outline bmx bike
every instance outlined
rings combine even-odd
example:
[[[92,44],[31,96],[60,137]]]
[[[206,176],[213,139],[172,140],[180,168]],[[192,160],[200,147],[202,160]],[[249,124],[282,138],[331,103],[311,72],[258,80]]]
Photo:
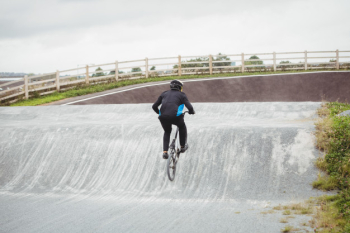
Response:
[[[176,166],[180,156],[181,150],[181,148],[178,133],[179,135],[179,127],[177,127],[175,135],[175,137],[172,141],[169,147],[170,151],[169,156],[167,160],[167,172],[169,180],[172,181],[174,180],[176,171]],[[182,115],[184,115],[189,112],[187,111],[185,111]],[[186,144],[187,142],[187,137],[186,139]]]

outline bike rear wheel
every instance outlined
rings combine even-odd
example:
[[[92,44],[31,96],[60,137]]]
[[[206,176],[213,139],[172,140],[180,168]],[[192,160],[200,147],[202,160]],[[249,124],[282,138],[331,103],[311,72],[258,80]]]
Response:
[[[167,172],[169,180],[172,181],[174,180],[176,171],[176,162],[177,162],[175,150],[172,149],[168,158],[167,163]]]

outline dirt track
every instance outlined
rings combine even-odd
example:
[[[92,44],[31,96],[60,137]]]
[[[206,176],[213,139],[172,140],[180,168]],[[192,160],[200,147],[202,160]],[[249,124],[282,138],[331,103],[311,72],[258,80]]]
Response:
[[[332,101],[348,102],[350,99],[350,72],[314,72],[312,73],[286,74],[236,77],[209,78],[188,80],[184,80],[185,86],[184,91],[191,102],[302,102],[307,101],[318,102],[323,100]],[[56,105],[61,104],[88,105],[86,104],[115,104],[138,103],[153,103],[162,92],[169,89],[169,82],[159,82],[161,83],[135,85],[81,97],[77,97],[53,103]]]

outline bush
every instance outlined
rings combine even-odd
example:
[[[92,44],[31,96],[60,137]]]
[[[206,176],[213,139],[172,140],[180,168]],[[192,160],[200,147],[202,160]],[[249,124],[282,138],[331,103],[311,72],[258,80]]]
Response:
[[[327,172],[329,176],[323,176],[319,175],[318,180],[313,183],[313,187],[325,190],[339,189],[339,193],[334,200],[330,200],[331,205],[337,207],[337,213],[332,216],[336,219],[340,219],[343,221],[338,221],[338,226],[343,228],[345,232],[350,232],[350,225],[341,224],[344,222],[350,222],[350,143],[350,116],[338,116],[339,113],[350,109],[350,104],[334,102],[323,104],[318,113],[322,119],[316,123],[316,132],[317,146],[325,151],[326,154],[324,159],[321,158],[316,161],[316,165]]]

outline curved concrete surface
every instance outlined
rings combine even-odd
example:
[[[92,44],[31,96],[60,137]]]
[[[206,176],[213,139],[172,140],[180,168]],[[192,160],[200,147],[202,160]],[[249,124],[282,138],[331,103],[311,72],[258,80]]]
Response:
[[[303,200],[323,193],[312,189],[310,184],[318,175],[313,163],[319,152],[313,146],[313,118],[320,103],[286,103],[277,102],[273,103],[194,103],[197,114],[193,116],[186,116],[190,148],[180,159],[176,179],[172,183],[166,178],[165,161],[161,157],[162,131],[156,115],[149,104],[140,104],[72,106],[24,107],[0,108],[0,232],[279,232],[285,224],[279,222],[282,213],[264,215],[260,213],[276,205]],[[299,227],[301,221],[305,222],[311,217],[298,215],[288,223]]]
[[[211,78],[204,79],[182,80],[185,84],[185,92],[191,102],[277,102],[281,101],[286,102],[301,102],[308,101],[319,102],[323,100],[332,101],[348,102],[350,99],[350,72],[346,71],[342,72],[332,72],[326,71],[322,72],[283,74],[250,76]],[[169,81],[163,82],[142,84],[120,88],[99,93],[69,99],[56,102],[55,105],[62,104],[86,105],[97,104],[114,104],[137,103],[150,103],[155,102],[161,92],[169,89]]]

